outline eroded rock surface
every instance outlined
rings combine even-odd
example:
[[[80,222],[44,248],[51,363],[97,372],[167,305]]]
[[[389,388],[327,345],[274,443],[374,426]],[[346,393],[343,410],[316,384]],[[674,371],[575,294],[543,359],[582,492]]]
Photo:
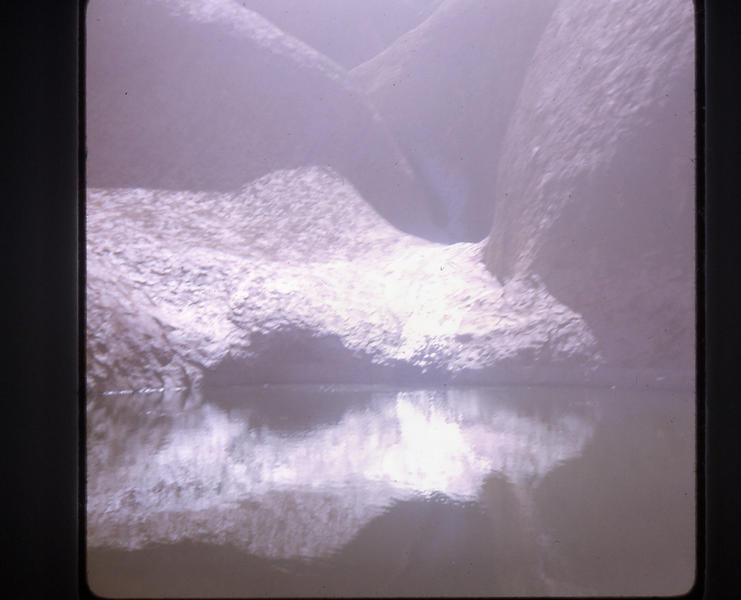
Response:
[[[590,333],[578,315],[556,301],[536,279],[515,279],[502,287],[481,262],[482,244],[464,243],[444,246],[401,233],[382,220],[344,179],[323,167],[274,172],[233,194],[91,189],[88,195],[88,384],[95,392],[139,388],[146,380],[148,387],[176,387],[212,383],[341,381],[535,381],[586,374],[600,357]]]
[[[426,195],[392,136],[362,95],[352,88],[342,67],[234,0],[94,0],[87,9],[87,182],[91,187],[231,191],[273,170],[318,164],[331,166],[349,180],[384,216],[400,228],[439,240],[427,214]]]
[[[488,234],[492,217],[496,168],[510,115],[538,40],[554,8],[555,0],[446,0],[432,15],[377,56],[352,70],[352,79],[364,89],[389,126],[427,187],[436,220],[455,241],[479,241]]]
[[[429,227],[415,191],[372,166],[389,162],[403,173],[403,156],[371,108],[348,85],[342,68],[235,2],[104,3],[103,19],[121,10],[132,12],[102,57],[93,58],[90,182],[88,201],[88,384],[93,392],[265,382],[513,382],[692,383],[694,342],[692,13],[690,2],[592,4],[562,0],[538,44],[513,113],[490,199],[496,208],[489,240],[442,245],[398,231],[405,219],[419,230]],[[471,56],[443,43],[468,22],[506,28],[501,10],[517,15],[523,4],[447,0],[432,16],[354,74],[374,96],[407,108],[387,113],[399,139],[415,139],[417,124],[404,124],[404,110],[415,112],[406,72],[424,101],[431,96],[436,65],[451,97],[430,103],[416,112],[434,124],[437,145],[450,139],[449,155],[469,133],[482,143],[502,122],[476,123],[444,109],[473,78],[456,67]],[[287,135],[300,128],[298,143],[239,128],[250,121],[242,107],[275,116],[266,129]],[[465,98],[483,110],[498,76],[485,78],[485,88],[466,88]],[[335,148],[322,166],[305,166],[316,153],[303,150],[316,139]],[[294,94],[311,83],[328,92],[304,111]],[[478,25],[469,32],[482,51],[495,52],[512,31],[489,43]],[[474,170],[497,163],[491,146],[462,162]],[[504,65],[524,67],[525,47],[538,36],[533,28]],[[282,71],[294,74],[273,89],[255,89],[264,74]],[[156,38],[176,34],[178,42],[158,59]],[[230,159],[267,139],[253,163]],[[146,99],[127,108],[124,89]],[[271,171],[241,187],[252,169]],[[141,38],[141,46],[121,47],[127,35]],[[538,5],[536,23],[551,11],[546,3]],[[201,114],[207,94],[222,95]],[[153,120],[140,119],[142,105],[153,111]],[[204,77],[213,77],[214,88],[203,93]],[[105,60],[125,60],[106,73]],[[465,182],[481,181],[473,171],[462,177]],[[295,160],[301,168],[274,170]],[[369,131],[382,142],[367,146]],[[436,64],[437,50],[448,58]]]
[[[610,3],[562,0],[544,33],[530,67],[506,137],[496,185],[494,222],[486,249],[487,265],[502,282],[528,274],[537,276],[555,297],[584,317],[595,334],[607,365],[620,369],[655,370],[660,376],[688,383],[694,376],[694,52],[693,9],[690,1],[645,2],[638,0]]]

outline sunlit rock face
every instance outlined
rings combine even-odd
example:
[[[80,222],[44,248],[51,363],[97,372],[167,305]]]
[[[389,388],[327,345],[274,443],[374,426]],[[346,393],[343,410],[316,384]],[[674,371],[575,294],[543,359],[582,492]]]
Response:
[[[445,496],[449,502],[472,502],[489,493],[486,481],[499,476],[519,494],[522,511],[529,511],[534,490],[549,472],[580,454],[593,435],[598,412],[593,404],[569,394],[554,392],[561,403],[556,414],[521,407],[515,394],[477,390],[387,392],[349,388],[323,391],[321,413],[336,400],[359,395],[362,399],[328,422],[283,430],[259,419],[265,408],[285,395],[295,407],[311,389],[305,386],[283,389],[279,386],[268,391],[246,389],[227,406],[191,399],[192,404],[174,412],[165,395],[159,400],[129,396],[99,404],[106,415],[89,407],[89,421],[92,433],[89,445],[88,542],[92,547],[142,548],[152,544],[190,540],[232,545],[258,556],[274,558],[319,558],[350,542],[365,525],[397,503],[418,498]]]
[[[598,341],[607,365],[618,369],[633,368],[688,384],[694,374],[694,238],[693,227],[694,185],[694,39],[692,2],[676,0],[601,2],[562,0],[543,34],[521,92],[506,137],[496,185],[494,221],[486,251],[487,266],[503,282],[527,273],[538,277],[555,297],[584,317]]]
[[[383,122],[341,67],[239,3],[229,0],[95,1],[88,10],[88,251],[87,266],[88,384],[92,393],[252,382],[636,382],[635,373],[652,383],[686,380],[693,371],[692,106],[692,18],[690,2],[592,4],[536,2],[452,0],[419,4],[433,13],[378,56],[353,70],[352,77],[384,115]],[[496,206],[490,239],[444,245],[403,233],[400,229],[439,239],[442,229],[478,240],[469,227],[487,228]],[[438,226],[428,216],[427,201],[436,198]]]
[[[88,384],[92,393],[132,389],[254,382],[548,381],[584,378],[599,358],[592,335],[578,315],[555,300],[536,279],[514,279],[502,286],[482,263],[482,243],[436,244],[399,232],[380,217],[348,182],[331,170],[315,167],[272,173],[231,194],[136,190],[89,190],[87,231],[88,339]]]
[[[438,234],[428,218],[424,190],[383,123],[360,93],[353,90],[342,67],[234,0],[95,0],[88,5],[86,102],[87,148],[87,184],[103,188],[133,187],[179,190],[234,190],[257,177],[278,169],[317,164],[331,166],[348,178],[383,215],[400,228],[434,238]]]
[[[119,391],[171,387],[182,387],[188,385],[199,374],[184,359],[168,336],[172,328],[158,319],[156,306],[145,289],[124,277],[106,261],[101,261],[95,253],[89,252],[86,294],[86,319],[88,328],[86,362],[86,374],[90,391]]]
[[[430,17],[371,60],[353,69],[350,76],[364,89],[389,125],[427,187],[437,221],[456,241],[479,241],[488,234],[492,215],[497,164],[510,114],[538,40],[555,5],[555,0],[446,0]]]
[[[259,13],[288,33],[300,39],[345,67],[350,68],[371,58],[404,33],[417,25],[439,5],[441,0],[242,0],[243,5]]]

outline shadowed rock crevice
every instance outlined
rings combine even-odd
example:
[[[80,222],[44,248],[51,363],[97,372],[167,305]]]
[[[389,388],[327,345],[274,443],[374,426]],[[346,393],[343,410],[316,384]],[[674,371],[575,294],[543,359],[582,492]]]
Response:
[[[308,329],[285,328],[269,333],[256,333],[251,336],[247,356],[229,356],[204,372],[203,387],[208,388],[228,385],[274,383],[370,383],[398,383],[419,380],[423,372],[420,367],[400,360],[390,360],[380,364],[374,362],[373,357],[358,350],[354,351],[344,345],[340,336],[323,333]]]
[[[390,127],[426,189],[436,223],[455,241],[480,241],[488,234],[491,222],[498,161],[507,126],[529,62],[555,5],[555,0],[446,0],[421,24],[401,37],[377,56],[351,70],[351,78],[364,90]]]

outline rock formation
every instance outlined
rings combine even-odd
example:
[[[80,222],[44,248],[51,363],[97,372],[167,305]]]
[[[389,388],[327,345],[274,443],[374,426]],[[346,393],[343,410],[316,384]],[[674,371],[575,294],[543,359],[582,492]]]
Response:
[[[106,27],[90,27],[90,185],[87,211],[88,385],[92,394],[131,390],[273,382],[455,383],[528,382],[690,384],[693,378],[693,38],[690,2],[594,4],[563,0],[552,15],[525,76],[526,41],[503,62],[525,79],[504,139],[502,159],[488,197],[496,211],[489,240],[442,245],[398,230],[431,231],[414,178],[392,165],[404,159],[382,122],[345,81],[343,69],[234,2],[169,2],[103,4],[88,19],[111,19],[115,11],[129,11],[121,32],[104,42]],[[398,95],[381,75],[396,77],[402,88],[409,83],[388,65],[418,68],[421,101],[432,95],[436,47],[450,55],[438,65],[448,92],[458,90],[455,65],[470,54],[446,49],[467,22],[474,42],[491,52],[500,46],[486,46],[479,21],[507,29],[488,3],[448,0],[426,21],[354,73],[378,99],[411,103],[411,88]],[[484,128],[493,138],[481,156],[467,156],[466,185],[484,181],[474,172],[495,155],[495,118]],[[386,115],[400,141],[416,136],[401,118],[407,108]],[[497,77],[485,79],[490,88],[466,90],[479,116]],[[548,6],[544,3],[522,35],[531,45]],[[456,147],[466,135],[446,139],[446,125],[438,125],[437,147]],[[297,94],[320,89],[327,95],[301,110]],[[473,135],[475,121],[452,115],[452,125]],[[130,111],[120,90],[133,90],[144,99]],[[276,119],[249,121],[253,110],[267,111]],[[430,123],[446,102],[427,104]],[[496,10],[519,14],[516,5],[502,1]],[[271,75],[282,69],[294,75],[276,84]],[[234,124],[253,123],[262,130],[244,133]],[[139,36],[141,44],[123,49],[120,44]],[[155,42],[173,35],[165,53]],[[199,88],[210,76],[214,86],[206,93]],[[298,142],[284,142],[289,133],[297,132]],[[144,119],[144,105],[158,119]],[[416,48],[429,60],[416,63]],[[180,129],[195,114],[201,121]],[[468,75],[458,83],[469,85],[476,79]],[[94,47],[111,46],[94,57]]]
[[[535,47],[555,4],[555,0],[446,0],[428,19],[369,61],[353,69],[350,76],[364,89],[389,126],[427,187],[438,223],[457,241],[479,241],[487,235],[491,223],[496,167],[509,118]]]
[[[493,225],[486,249],[486,264],[502,282],[525,275],[536,276],[554,296],[582,316],[597,338],[606,366],[620,370],[631,369],[689,383],[694,378],[694,52],[693,9],[691,2],[628,0],[614,3],[562,0],[544,33],[527,74],[506,136],[493,201],[495,208]]]
[[[128,190],[88,191],[88,384],[92,392],[138,389],[145,380],[150,388],[233,383],[296,382],[541,381],[588,372],[599,356],[579,316],[560,304],[535,280],[516,279],[501,287],[481,263],[482,244],[463,243],[446,246],[401,233],[382,220],[346,181],[327,169],[314,167],[273,173],[232,194]]]
[[[132,187],[200,191],[206,190],[229,191],[276,169],[327,164],[349,179],[383,216],[402,229],[434,238],[437,232],[428,219],[424,192],[388,131],[360,93],[354,91],[341,67],[234,0],[140,0],[136,1],[98,0],[90,3],[87,14],[87,185],[102,188]]]

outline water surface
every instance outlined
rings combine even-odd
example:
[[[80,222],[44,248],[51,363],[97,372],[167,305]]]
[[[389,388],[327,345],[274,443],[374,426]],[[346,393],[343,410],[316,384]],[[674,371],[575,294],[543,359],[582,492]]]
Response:
[[[446,387],[424,389],[371,386],[307,386],[273,385],[223,388],[208,391],[104,396],[90,399],[88,411],[88,576],[92,590],[101,595],[127,597],[594,595],[672,595],[687,592],[694,579],[694,395],[678,391],[550,387]]]

